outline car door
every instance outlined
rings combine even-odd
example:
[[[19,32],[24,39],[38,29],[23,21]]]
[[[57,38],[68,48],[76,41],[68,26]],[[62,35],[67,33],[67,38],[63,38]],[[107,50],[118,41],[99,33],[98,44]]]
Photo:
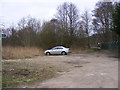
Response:
[[[60,54],[61,54],[61,53],[63,49],[64,48],[58,48],[57,53]]]
[[[57,48],[52,48],[51,54],[57,54]]]

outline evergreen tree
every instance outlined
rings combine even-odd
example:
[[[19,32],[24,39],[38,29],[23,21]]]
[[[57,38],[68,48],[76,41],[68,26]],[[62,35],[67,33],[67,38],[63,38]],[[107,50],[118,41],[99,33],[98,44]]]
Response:
[[[118,3],[116,3],[115,6],[115,10],[113,14],[113,23],[114,27],[113,31],[116,32],[120,37],[120,2]]]

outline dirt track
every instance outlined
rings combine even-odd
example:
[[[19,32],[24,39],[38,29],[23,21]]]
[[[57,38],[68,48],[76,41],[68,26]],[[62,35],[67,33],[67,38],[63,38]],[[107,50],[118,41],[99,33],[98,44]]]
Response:
[[[63,70],[58,72],[58,76],[48,80],[42,82],[38,82],[33,85],[28,86],[24,86],[22,87],[33,88],[118,88],[118,58],[117,58],[112,55],[107,55],[95,53],[96,54],[76,54],[65,56],[44,56],[35,58],[34,61],[39,62],[44,62],[58,66],[60,66]]]

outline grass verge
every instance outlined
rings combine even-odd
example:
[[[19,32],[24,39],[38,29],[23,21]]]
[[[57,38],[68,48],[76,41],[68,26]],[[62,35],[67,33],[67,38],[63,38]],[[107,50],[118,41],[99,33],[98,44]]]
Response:
[[[72,54],[86,54],[87,53],[88,54],[97,52],[97,50],[91,49],[72,49],[71,55]]]
[[[52,77],[55,76],[58,69],[58,68],[52,65],[53,66],[43,63],[29,62],[25,61],[17,62],[19,61],[14,62],[10,62],[6,61],[7,62],[3,62],[3,66],[2,81],[2,86],[3,88],[7,88],[16,87],[20,85],[25,85],[32,84],[37,81],[40,80],[38,81],[42,81],[44,80]]]
[[[70,54],[92,54],[98,52],[96,53],[107,54],[114,54],[114,52],[108,50],[100,49],[94,49],[90,48],[92,49],[79,50],[74,51]]]

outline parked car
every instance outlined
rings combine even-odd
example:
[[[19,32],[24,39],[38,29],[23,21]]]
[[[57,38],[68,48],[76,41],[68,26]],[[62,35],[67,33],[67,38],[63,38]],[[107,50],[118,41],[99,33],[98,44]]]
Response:
[[[47,50],[43,53],[45,53],[45,55],[57,54],[68,55],[66,54],[70,53],[70,48],[66,48],[62,46],[58,46],[54,47],[52,49],[48,50]]]

